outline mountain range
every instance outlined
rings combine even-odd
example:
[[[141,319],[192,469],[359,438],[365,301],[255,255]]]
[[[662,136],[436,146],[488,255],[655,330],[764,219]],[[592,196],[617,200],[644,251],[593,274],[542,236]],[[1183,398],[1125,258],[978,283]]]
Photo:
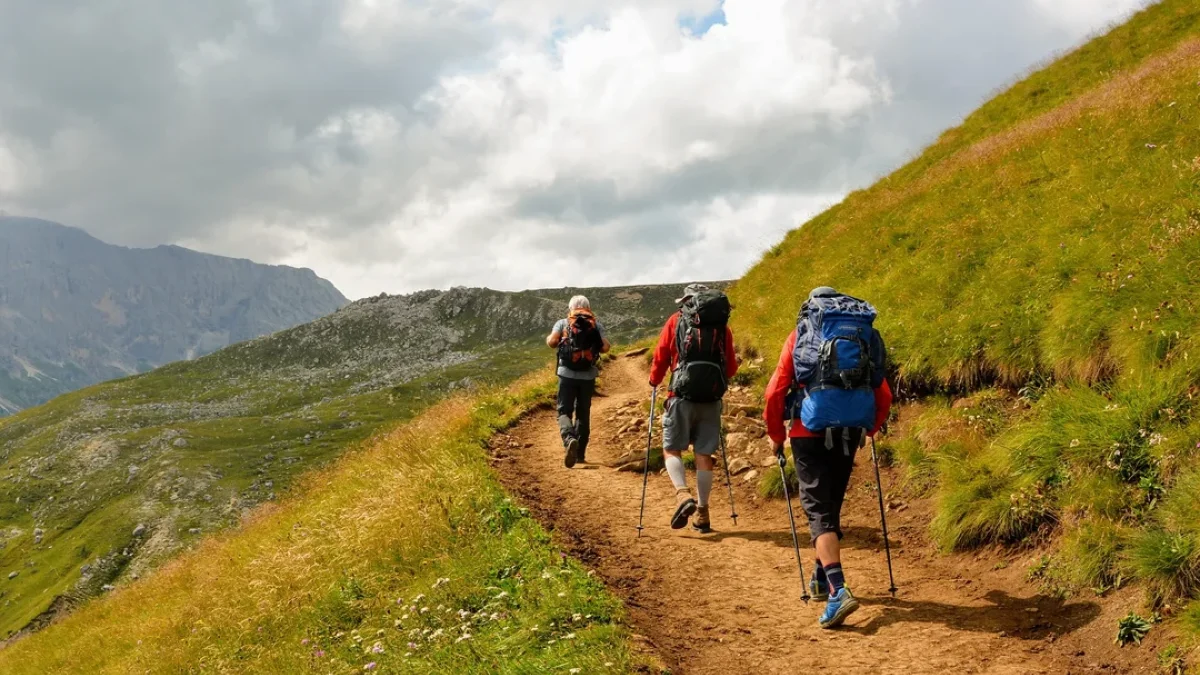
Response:
[[[81,230],[38,219],[0,216],[0,414],[10,414],[78,388],[109,379],[142,372],[173,361],[195,358],[229,345],[298,325],[330,313],[347,304],[346,298],[331,284],[311,271],[205,254],[174,246],[140,249],[108,245]]]

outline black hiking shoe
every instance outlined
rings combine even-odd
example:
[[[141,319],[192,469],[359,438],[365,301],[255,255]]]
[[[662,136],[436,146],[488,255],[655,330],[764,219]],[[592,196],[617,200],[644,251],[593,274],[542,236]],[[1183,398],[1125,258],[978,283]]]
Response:
[[[569,437],[565,445],[565,456],[564,463],[567,468],[573,468],[576,464],[578,460],[576,455],[578,450],[579,444],[578,440],[573,437]]]
[[[684,528],[688,524],[690,517],[697,511],[697,503],[686,490],[681,489],[677,491],[677,499],[678,505],[671,519],[671,528],[676,530]]]

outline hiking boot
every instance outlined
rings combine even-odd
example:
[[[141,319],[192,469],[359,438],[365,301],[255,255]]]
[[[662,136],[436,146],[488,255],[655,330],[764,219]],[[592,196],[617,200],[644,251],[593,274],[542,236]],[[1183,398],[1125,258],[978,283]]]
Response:
[[[695,516],[692,521],[692,526],[694,530],[703,534],[711,533],[712,531],[708,506],[698,506],[696,510]]]
[[[826,607],[819,621],[821,628],[830,629],[840,626],[860,606],[848,587],[843,587],[839,592],[829,597]]]
[[[812,578],[809,584],[809,590],[813,600],[820,602],[827,602],[830,596],[828,583]]]
[[[676,530],[684,528],[688,524],[689,518],[697,511],[697,503],[686,489],[681,489],[677,491],[677,507],[671,520],[671,528]]]
[[[564,463],[567,468],[573,468],[577,462],[577,452],[579,447],[579,443],[577,439],[573,437],[569,437],[566,442],[565,447],[565,458]]]

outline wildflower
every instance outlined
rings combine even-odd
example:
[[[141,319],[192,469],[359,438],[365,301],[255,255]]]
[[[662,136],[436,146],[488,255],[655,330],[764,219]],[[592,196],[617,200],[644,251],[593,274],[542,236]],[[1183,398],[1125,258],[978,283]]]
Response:
[[[381,643],[377,642],[371,648],[371,653],[379,654],[384,653],[385,649]]]
[[[573,640],[577,637],[575,633],[569,633],[562,638],[565,640]]]
[[[576,675],[582,672],[582,668],[573,668],[568,671],[570,675]]]
[[[582,620],[582,615],[578,613],[577,613],[572,616],[572,621],[574,622],[578,622]]]
[[[310,640],[306,638],[301,641],[302,646],[307,646],[310,642]]]
[[[461,636],[454,642],[459,643],[472,639],[472,635],[468,634],[465,634]]]
[[[557,597],[562,598],[564,598],[568,595],[564,592],[560,592]]]
[[[399,598],[396,600],[396,604],[398,605],[402,605],[404,604],[404,600],[403,598]]]
[[[1070,443],[1070,448],[1075,448],[1079,446],[1081,442],[1077,439],[1073,439]]]
[[[370,662],[363,667],[363,670],[367,671],[371,671],[375,669],[376,669],[377,665],[376,662]]]
[[[461,619],[464,619],[471,616],[471,612],[464,609],[465,610],[460,610],[459,609],[458,614]]]
[[[381,637],[385,635],[386,631],[382,629],[379,629],[376,634]]]
[[[451,581],[449,578],[438,578],[432,587],[436,589],[445,584]]]
[[[407,647],[410,651],[414,651],[418,649],[418,645],[415,643],[410,641],[407,645]]]
[[[444,635],[444,629],[439,628],[430,635],[430,640],[434,640],[439,638]]]
[[[314,656],[318,658],[322,658],[326,655],[325,651],[321,649],[317,649],[314,653]]]
[[[425,594],[420,594],[414,598],[413,601],[414,605],[419,603],[425,599]]]
[[[420,610],[420,614],[425,614],[429,612],[431,610],[427,607],[422,607]]]
[[[544,570],[541,576],[542,579],[545,580],[551,579],[554,575],[548,570]]]

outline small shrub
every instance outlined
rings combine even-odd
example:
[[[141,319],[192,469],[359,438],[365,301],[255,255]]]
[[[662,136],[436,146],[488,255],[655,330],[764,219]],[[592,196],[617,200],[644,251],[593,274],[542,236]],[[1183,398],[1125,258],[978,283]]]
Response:
[[[932,454],[926,451],[920,442],[912,438],[900,439],[894,446],[896,456],[904,472],[905,480],[909,489],[919,496],[924,496],[930,493],[938,484],[938,469],[936,460]]]
[[[992,456],[945,463],[937,511],[930,528],[935,539],[945,550],[960,550],[987,543],[1015,543],[1024,539],[1055,518],[1046,485],[1008,467],[1008,458],[999,452]]]
[[[1119,620],[1116,641],[1117,644],[1123,647],[1129,644],[1140,644],[1149,632],[1152,626],[1151,621],[1131,611],[1127,616]]]

